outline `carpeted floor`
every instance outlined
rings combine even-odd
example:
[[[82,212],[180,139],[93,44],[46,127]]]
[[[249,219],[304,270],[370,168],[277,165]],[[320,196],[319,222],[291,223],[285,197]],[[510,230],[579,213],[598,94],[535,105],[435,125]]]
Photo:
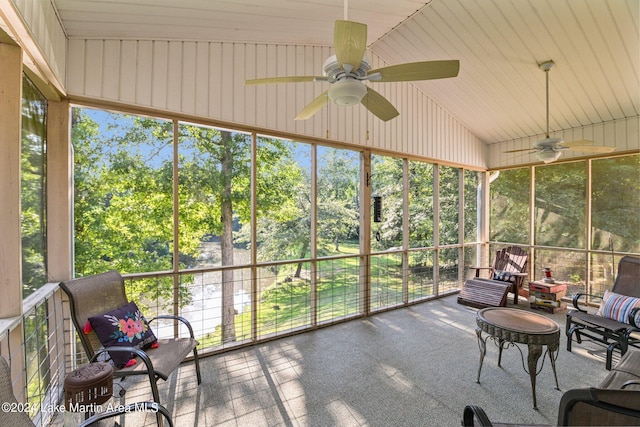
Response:
[[[456,295],[270,342],[201,360],[203,383],[197,387],[193,365],[186,365],[160,385],[162,401],[172,414],[175,426],[460,426],[464,405],[473,404],[483,407],[492,420],[524,423],[555,424],[561,391],[556,390],[548,355],[537,378],[538,411],[533,409],[530,382],[517,347],[503,351],[502,367],[497,366],[497,347],[489,340],[480,383],[475,383],[479,361],[479,350],[475,330],[476,309],[457,304]],[[565,313],[551,315],[536,311],[555,320],[561,328],[560,352],[556,363],[560,390],[596,386],[606,375],[603,348],[591,343],[574,346],[572,353],[567,352],[564,330]],[[116,399],[115,405],[150,399],[146,384],[133,382],[127,389],[126,400]],[[133,426],[155,424],[155,416],[134,415],[117,421]],[[528,304],[523,297],[518,308],[528,309]],[[525,360],[528,348],[521,345]],[[66,414],[67,424],[72,417]]]

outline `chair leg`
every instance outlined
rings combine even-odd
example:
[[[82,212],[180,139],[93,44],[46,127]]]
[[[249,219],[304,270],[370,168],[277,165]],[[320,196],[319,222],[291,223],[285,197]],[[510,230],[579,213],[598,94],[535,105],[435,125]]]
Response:
[[[572,341],[572,337],[573,333],[571,326],[571,321],[569,316],[567,316],[565,328],[565,334],[567,338],[567,352],[571,352]]]
[[[618,342],[610,344],[607,348],[606,353],[606,370],[610,371],[612,368],[612,364],[613,352],[616,347],[620,347],[622,355],[624,352]]]
[[[584,328],[578,325],[571,326],[570,321],[568,321],[569,323],[568,322],[566,326],[567,332],[566,331],[567,341],[567,350],[571,353],[572,337],[575,333],[576,341],[579,345],[580,344],[582,343],[582,339],[580,334],[580,330]]]
[[[195,347],[193,351],[194,355],[194,360],[196,371],[197,379],[197,383],[200,384],[201,384],[201,375],[199,361],[198,353],[196,348]]]
[[[150,376],[150,380],[153,399],[153,401],[160,405],[159,390],[158,392],[157,381],[157,377],[153,376]],[[163,425],[164,420],[162,415],[160,412],[156,413],[157,422],[159,427],[162,427]]]

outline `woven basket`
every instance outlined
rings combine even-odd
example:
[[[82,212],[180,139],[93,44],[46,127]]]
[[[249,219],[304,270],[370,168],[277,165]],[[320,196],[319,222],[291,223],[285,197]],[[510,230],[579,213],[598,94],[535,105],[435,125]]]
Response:
[[[109,363],[103,362],[96,362],[81,366],[69,374],[65,379],[64,385],[65,403],[66,410],[69,410],[80,405],[84,406],[91,405],[99,405],[104,403],[110,399],[113,393],[113,368]]]

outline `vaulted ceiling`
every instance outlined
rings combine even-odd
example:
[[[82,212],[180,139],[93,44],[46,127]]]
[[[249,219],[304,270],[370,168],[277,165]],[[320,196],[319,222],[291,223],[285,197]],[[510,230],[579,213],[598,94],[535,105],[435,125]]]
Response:
[[[640,111],[640,1],[633,0],[349,0],[346,9],[344,0],[53,0],[68,38],[163,40],[197,40],[332,46],[334,20],[346,18],[367,24],[369,49],[390,65],[408,62],[445,59],[460,59],[460,72],[457,78],[417,82],[416,86],[441,105],[486,143],[501,142],[543,134],[546,126],[545,97],[545,76],[537,64],[552,59],[556,65],[550,72],[550,129],[555,131],[637,116]]]

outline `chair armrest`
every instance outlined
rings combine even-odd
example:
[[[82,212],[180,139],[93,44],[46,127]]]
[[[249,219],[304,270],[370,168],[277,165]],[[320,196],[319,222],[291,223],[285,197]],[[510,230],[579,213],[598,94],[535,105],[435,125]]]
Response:
[[[189,321],[185,318],[180,316],[174,315],[160,315],[155,317],[150,320],[148,320],[148,324],[156,320],[160,319],[164,319],[177,320],[184,324],[188,329],[190,334],[190,338],[195,338],[192,326],[191,326]]]
[[[629,312],[628,316],[629,324],[631,324],[635,329],[639,329],[640,327],[636,322],[636,317],[637,315],[640,311],[640,307],[635,307]],[[632,332],[634,331],[629,331]]]
[[[150,376],[155,377],[155,372],[153,364],[148,356],[144,350],[137,348],[133,347],[119,346],[112,346],[104,348],[98,350],[91,359],[90,362],[92,363],[98,360],[98,358],[101,354],[115,352],[132,353],[141,358],[141,359],[146,366]]]
[[[616,420],[612,416],[616,414],[637,418],[640,417],[640,410],[636,407],[624,399],[622,399],[617,403],[610,403],[606,397],[615,396],[626,392],[616,389],[609,389],[590,388],[586,389],[572,389],[565,392],[561,398],[559,408],[557,426],[564,426],[570,425],[572,412],[576,404],[582,402],[606,412],[603,416],[602,420],[608,420],[612,426]]]
[[[470,266],[469,269],[471,269],[475,270],[475,277],[480,277],[480,271],[483,270],[491,270],[494,268],[492,267],[486,267],[474,266]]]
[[[579,306],[579,302],[580,298],[585,296],[589,296],[593,298],[598,298],[602,299],[602,295],[597,295],[582,293],[578,293],[574,295],[573,296],[572,301],[574,308],[575,308],[579,311],[583,312],[587,312],[587,310],[582,308]]]
[[[173,427],[173,423],[170,415],[167,409],[163,406],[155,402],[140,402],[119,406],[112,410],[106,412],[93,415],[80,424],[80,427],[87,427],[99,421],[106,419],[133,412],[146,412],[161,413],[166,420],[169,427]]]
[[[621,389],[624,389],[628,387],[629,386],[635,385],[640,386],[640,381],[636,380],[630,380],[626,382],[621,386]]]
[[[480,424],[477,425],[484,427],[490,427],[494,425],[491,422],[485,412],[481,407],[473,405],[468,405],[464,407],[462,426],[465,427],[471,427],[475,426],[474,421],[476,418]]]

